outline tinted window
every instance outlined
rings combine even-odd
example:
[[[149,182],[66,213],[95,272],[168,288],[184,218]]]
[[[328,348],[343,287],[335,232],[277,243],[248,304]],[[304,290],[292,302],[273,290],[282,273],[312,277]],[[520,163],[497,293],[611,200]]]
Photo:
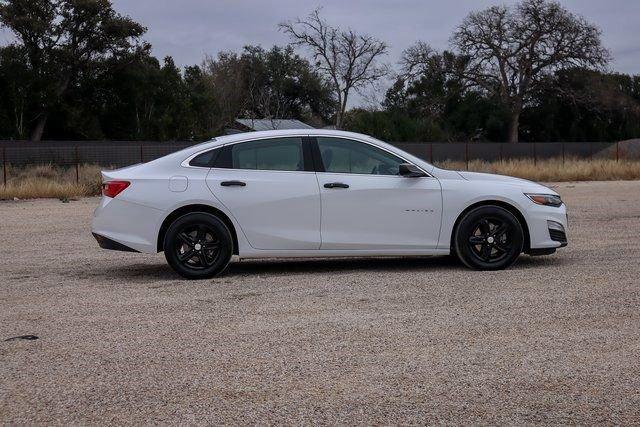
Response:
[[[276,170],[283,171],[304,171],[302,140],[301,138],[277,138],[273,139],[263,140],[241,143],[230,146],[229,152],[231,157],[229,166],[236,169]],[[221,164],[226,162],[217,162],[216,166],[220,163],[220,167],[226,167]]]
[[[190,166],[205,167],[211,167],[220,150],[216,149],[217,150],[211,150],[207,152],[201,154],[193,158],[189,163]]]
[[[367,144],[346,139],[338,138],[330,138],[318,137],[317,139],[322,159],[326,172],[383,175],[399,175],[399,165],[405,162],[397,156]]]

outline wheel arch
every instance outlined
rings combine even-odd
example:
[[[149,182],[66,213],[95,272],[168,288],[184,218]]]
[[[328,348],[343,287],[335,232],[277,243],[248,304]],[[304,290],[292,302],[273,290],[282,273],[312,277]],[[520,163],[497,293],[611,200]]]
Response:
[[[237,232],[230,218],[222,211],[214,207],[203,204],[190,204],[177,208],[166,217],[159,229],[157,243],[157,251],[162,253],[164,244],[164,239],[167,231],[170,226],[175,220],[184,215],[189,213],[200,212],[208,213],[213,215],[220,219],[227,227],[231,233],[233,241],[233,255],[239,255]]]
[[[523,253],[530,249],[530,234],[528,225],[524,216],[520,210],[511,204],[504,201],[496,200],[484,200],[475,203],[465,208],[457,217],[451,232],[450,241],[450,247],[453,251],[456,232],[460,222],[467,213],[476,208],[484,206],[497,206],[505,209],[514,215],[522,227],[524,235]]]

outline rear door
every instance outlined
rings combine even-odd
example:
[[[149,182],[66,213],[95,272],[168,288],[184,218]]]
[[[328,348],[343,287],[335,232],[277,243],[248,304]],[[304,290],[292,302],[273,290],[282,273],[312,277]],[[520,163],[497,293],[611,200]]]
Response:
[[[400,250],[424,249],[437,247],[440,230],[442,210],[441,185],[434,177],[403,177],[399,175],[399,165],[407,162],[394,154],[368,143],[349,139],[333,137],[316,137],[317,145],[314,149],[316,159],[320,156],[321,162],[316,166],[322,201],[321,249],[334,250],[343,249],[372,250],[395,249]]]
[[[276,250],[291,250],[320,249],[320,197],[318,184],[308,149],[305,147],[306,137],[283,137],[258,140],[233,144],[222,148],[215,161],[207,177],[207,184],[212,192],[229,210],[236,219],[252,247],[257,249]]]

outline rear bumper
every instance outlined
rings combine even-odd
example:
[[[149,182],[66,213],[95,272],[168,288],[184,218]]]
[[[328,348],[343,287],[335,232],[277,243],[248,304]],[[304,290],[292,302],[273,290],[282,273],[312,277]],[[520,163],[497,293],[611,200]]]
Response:
[[[164,218],[164,213],[160,210],[118,198],[103,197],[95,211],[91,230],[101,247],[108,249],[125,250],[147,253],[157,253],[157,239],[159,227]]]
[[[131,252],[140,252],[138,251],[108,238],[95,233],[91,233],[97,241],[100,247],[104,249],[120,251]]]

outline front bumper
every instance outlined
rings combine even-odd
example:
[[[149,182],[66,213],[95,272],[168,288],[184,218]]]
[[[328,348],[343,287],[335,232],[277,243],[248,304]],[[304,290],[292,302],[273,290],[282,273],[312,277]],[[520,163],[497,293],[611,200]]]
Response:
[[[568,226],[566,207],[564,204],[559,207],[541,206],[532,204],[526,212],[526,220],[529,228],[530,242],[528,253],[535,254],[545,254],[547,250],[561,248],[567,246],[568,242],[567,234]]]
[[[549,233],[551,240],[561,243],[561,247],[567,246],[568,242],[566,234],[566,228],[561,224],[554,221],[547,221]]]

